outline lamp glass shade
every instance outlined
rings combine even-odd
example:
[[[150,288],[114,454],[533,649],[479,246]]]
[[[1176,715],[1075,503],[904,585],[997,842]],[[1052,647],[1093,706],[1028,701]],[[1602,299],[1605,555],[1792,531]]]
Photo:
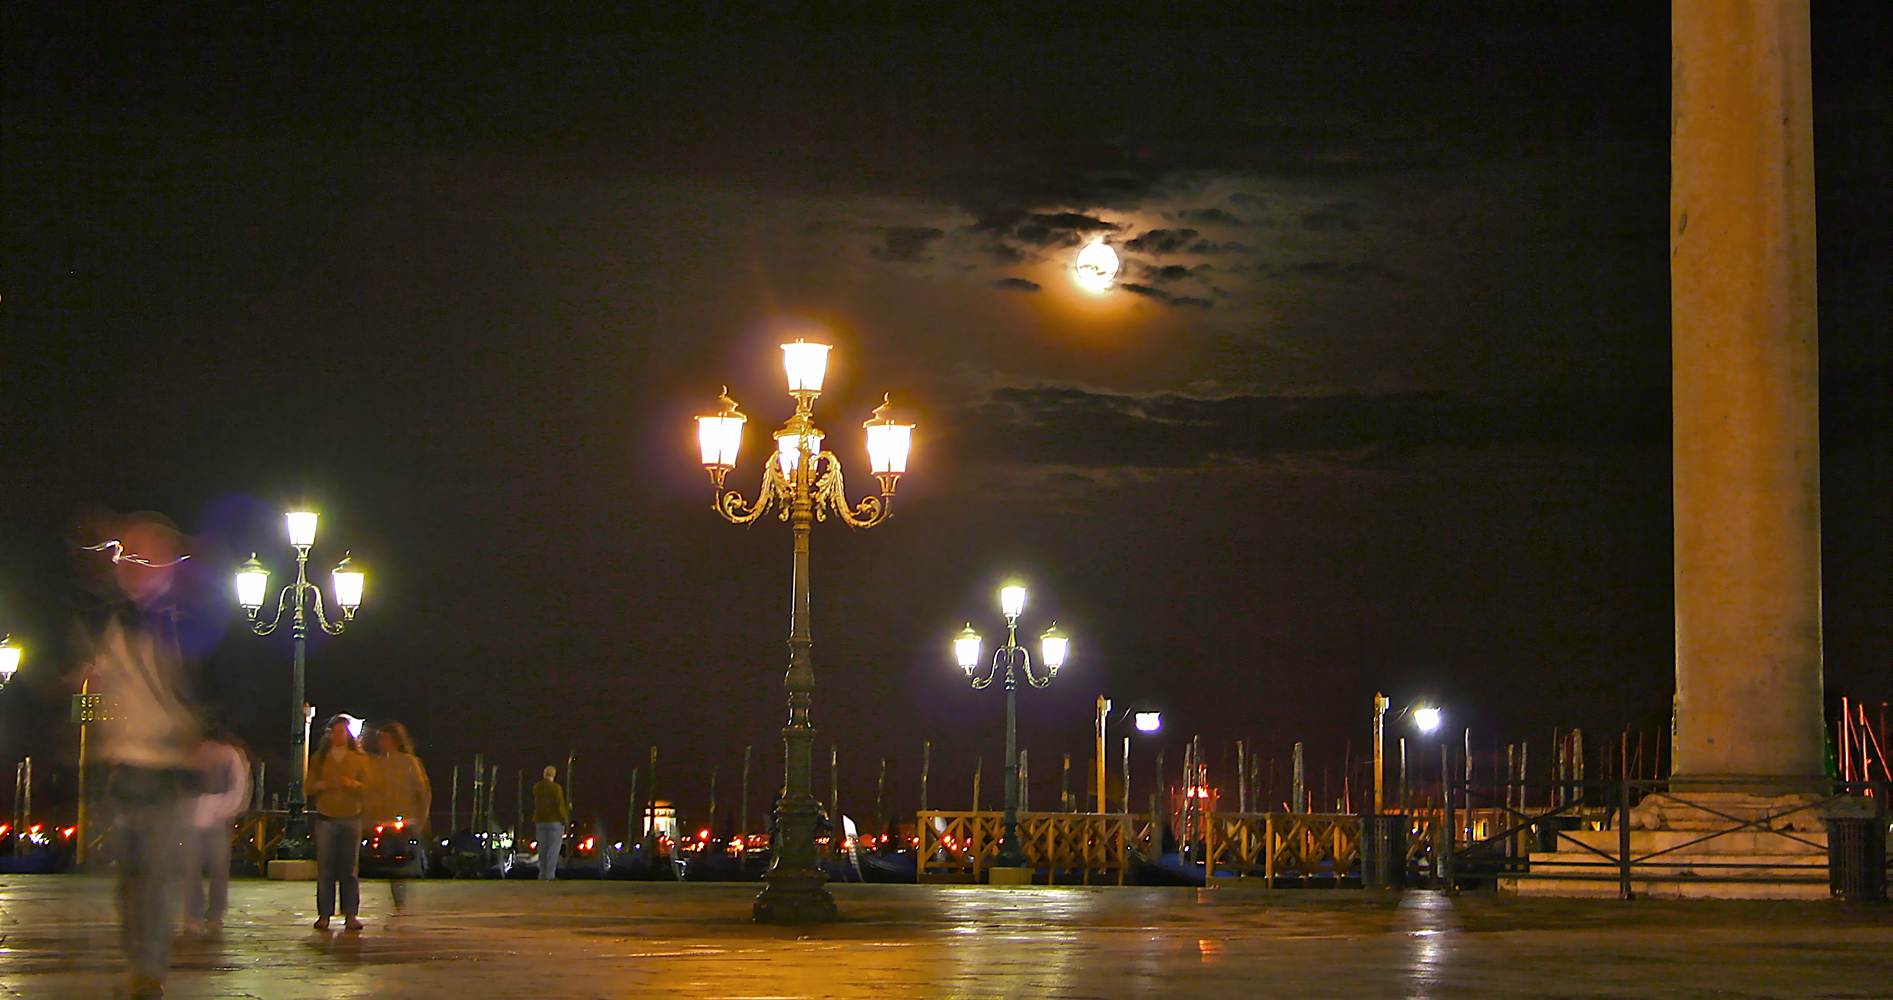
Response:
[[[805,435],[785,432],[777,436],[778,457],[784,476],[792,476],[799,464],[802,441],[806,438],[808,442],[808,450],[811,455],[820,454],[823,436],[818,432]]]
[[[870,421],[865,425],[867,449],[873,474],[905,474],[911,443],[912,425],[886,421]]]
[[[256,559],[254,555],[235,574],[236,595],[240,606],[252,611],[259,609],[264,603],[268,585],[268,573]]]
[[[307,548],[313,545],[317,533],[318,513],[306,511],[292,511],[285,514],[289,540],[292,545],[299,548]]]
[[[23,650],[9,639],[4,645],[0,645],[0,684],[4,684],[18,671],[23,655]]]
[[[1161,713],[1154,711],[1142,711],[1134,714],[1134,724],[1137,731],[1145,733],[1158,732],[1161,728]]]
[[[1056,671],[1064,665],[1068,652],[1069,638],[1054,626],[1041,635],[1041,659],[1050,670]]]
[[[338,604],[345,609],[352,611],[361,605],[365,584],[365,574],[353,565],[351,559],[345,557],[332,573],[332,578]]]
[[[699,427],[699,440],[703,466],[713,468],[733,468],[736,463],[746,417],[738,415],[697,416]]]
[[[1413,717],[1416,726],[1422,733],[1430,733],[1439,728],[1442,722],[1442,713],[1440,709],[1431,707],[1425,707],[1414,710]]]
[[[1022,612],[1026,604],[1027,590],[1024,586],[1013,585],[1001,588],[999,595],[1002,614],[1009,618],[1017,618]]]
[[[824,381],[827,358],[830,346],[797,340],[793,343],[781,345],[784,353],[784,366],[789,392],[820,392]]]
[[[961,668],[970,673],[978,666],[981,656],[981,638],[969,624],[953,641],[956,660]]]

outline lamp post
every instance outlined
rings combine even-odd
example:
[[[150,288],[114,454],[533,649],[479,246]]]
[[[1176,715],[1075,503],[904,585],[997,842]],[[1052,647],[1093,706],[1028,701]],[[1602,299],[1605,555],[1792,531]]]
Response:
[[[793,539],[791,616],[786,677],[788,716],[783,732],[785,760],[784,792],[776,807],[776,831],[771,840],[773,858],[765,876],[767,884],[754,903],[756,922],[802,924],[832,921],[838,916],[816,856],[815,831],[819,809],[811,789],[811,755],[816,732],[810,716],[815,685],[809,624],[809,538],[813,522],[833,514],[852,527],[871,527],[887,519],[898,479],[905,471],[913,426],[891,419],[886,401],[864,425],[870,464],[881,490],[852,505],[846,499],[840,460],[822,447],[823,433],[812,423],[812,404],[821,392],[829,346],[799,341],[782,345],[788,389],[796,408],[775,436],[776,456],[766,463],[754,504],[722,484],[736,463],[745,418],[725,390],[719,413],[697,418],[702,462],[714,482],[713,509],[733,524],[751,523],[773,508],[791,527]]]
[[[306,563],[317,532],[318,514],[306,511],[289,511],[285,516],[288,537],[297,554],[296,579],[281,590],[274,614],[268,619],[258,618],[266,599],[269,574],[254,555],[236,572],[235,585],[238,601],[247,613],[254,634],[269,635],[278,629],[288,614],[293,640],[291,747],[285,832],[277,851],[283,859],[306,859],[312,855],[303,788],[307,754],[308,710],[304,703],[306,644],[310,616],[326,634],[340,634],[361,604],[366,576],[346,554],[331,575],[341,619],[332,623],[325,614],[321,589],[307,581]]]
[[[1007,618],[1008,636],[1005,645],[995,650],[990,667],[982,676],[975,673],[981,659],[980,651],[981,639],[969,624],[954,640],[956,660],[969,677],[974,689],[984,689],[1002,676],[1006,695],[1005,805],[1001,840],[994,866],[1001,868],[1024,868],[1025,858],[1018,842],[1018,757],[1016,745],[1016,698],[1017,678],[1021,675],[1035,688],[1046,688],[1066,660],[1069,640],[1054,624],[1041,637],[1041,655],[1047,671],[1043,677],[1034,673],[1029,653],[1016,642],[1017,621],[1025,606],[1028,591],[1022,586],[1013,585],[1001,588],[1000,596],[1002,614]]]

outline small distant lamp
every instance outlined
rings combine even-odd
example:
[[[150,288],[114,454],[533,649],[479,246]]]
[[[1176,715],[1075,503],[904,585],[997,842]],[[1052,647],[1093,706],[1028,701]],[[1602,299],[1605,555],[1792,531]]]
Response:
[[[1000,592],[1000,602],[1003,615],[1009,619],[1015,619],[1021,615],[1026,603],[1027,589],[1021,586],[1014,585],[1003,587]]]
[[[1056,674],[1065,661],[1070,639],[1054,624],[1041,635],[1041,647],[1042,659],[1052,674]]]
[[[285,514],[289,540],[291,545],[300,549],[307,549],[313,545],[317,533],[318,513],[306,511],[292,511]]]
[[[979,665],[981,657],[981,638],[969,623],[953,641],[955,655],[958,664],[969,674]]]
[[[351,617],[361,604],[365,585],[365,573],[355,566],[347,554],[332,572],[332,579],[338,603],[343,610],[345,617]]]
[[[1423,733],[1431,733],[1439,728],[1443,720],[1441,709],[1430,707],[1424,707],[1414,710],[1413,715],[1415,726]]]
[[[1161,730],[1161,713],[1156,711],[1141,711],[1134,714],[1134,724],[1137,731],[1144,733],[1153,733]]]
[[[249,560],[239,568],[235,576],[236,593],[239,603],[253,619],[266,601],[269,574],[253,553]]]

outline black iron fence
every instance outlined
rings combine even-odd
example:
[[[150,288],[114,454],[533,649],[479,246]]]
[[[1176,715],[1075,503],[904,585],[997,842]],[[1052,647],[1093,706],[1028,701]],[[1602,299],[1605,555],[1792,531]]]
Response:
[[[1615,881],[1619,898],[1632,899],[1636,883],[1691,882],[1794,884],[1828,884],[1835,893],[1853,898],[1882,898],[1887,880],[1888,782],[1799,782],[1758,790],[1757,780],[1652,779],[1450,782],[1434,831],[1432,882],[1446,888],[1499,880]]]

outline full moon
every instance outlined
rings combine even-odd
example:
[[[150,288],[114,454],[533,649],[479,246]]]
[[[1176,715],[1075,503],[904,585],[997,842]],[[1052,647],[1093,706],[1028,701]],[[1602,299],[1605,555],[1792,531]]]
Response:
[[[1109,290],[1119,270],[1119,261],[1115,252],[1100,239],[1087,245],[1076,256],[1073,266],[1073,279],[1080,288],[1093,293],[1102,293]]]

